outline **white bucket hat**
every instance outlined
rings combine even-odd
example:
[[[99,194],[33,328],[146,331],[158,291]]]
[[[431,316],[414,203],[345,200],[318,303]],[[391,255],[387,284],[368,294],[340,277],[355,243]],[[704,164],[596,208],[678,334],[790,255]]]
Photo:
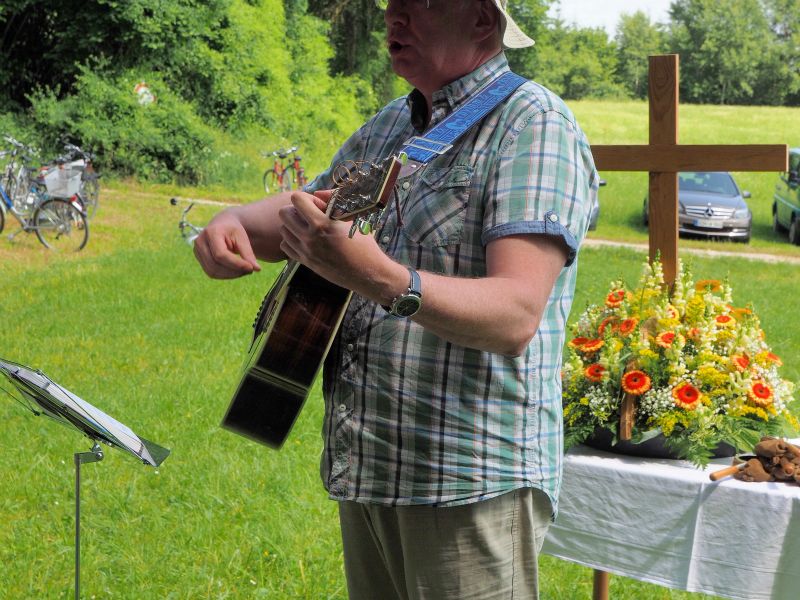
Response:
[[[505,9],[508,0],[492,0],[500,13],[504,21],[503,34],[503,45],[508,48],[520,48],[532,46],[535,42],[522,31]]]

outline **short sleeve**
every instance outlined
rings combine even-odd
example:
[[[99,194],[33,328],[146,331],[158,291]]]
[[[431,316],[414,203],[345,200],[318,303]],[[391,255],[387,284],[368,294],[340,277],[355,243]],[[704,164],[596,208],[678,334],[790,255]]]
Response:
[[[591,208],[596,199],[599,181],[588,142],[570,114],[554,109],[534,110],[514,124],[514,135],[508,137],[500,147],[495,167],[488,177],[486,193],[487,201],[482,238],[484,244],[503,236],[525,234],[541,234],[560,237],[568,249],[567,266],[572,263],[588,228]]]

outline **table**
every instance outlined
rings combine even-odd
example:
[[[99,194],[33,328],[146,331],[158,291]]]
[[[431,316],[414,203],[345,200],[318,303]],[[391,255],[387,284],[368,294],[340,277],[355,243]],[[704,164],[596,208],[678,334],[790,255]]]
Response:
[[[596,569],[595,584],[602,583],[602,571],[674,588],[744,600],[800,598],[800,485],[780,482],[746,483],[729,477],[718,482],[709,481],[708,473],[730,465],[731,459],[715,459],[704,471],[682,461],[629,457],[578,446],[566,454],[564,477],[559,499],[559,514],[545,541],[543,552]]]

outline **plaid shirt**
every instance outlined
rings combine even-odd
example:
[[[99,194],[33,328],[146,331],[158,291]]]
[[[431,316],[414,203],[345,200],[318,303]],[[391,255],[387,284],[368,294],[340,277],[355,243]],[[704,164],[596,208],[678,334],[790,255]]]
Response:
[[[486,276],[486,244],[503,236],[519,234],[549,235],[561,239],[569,249],[569,259],[554,285],[537,333],[521,357],[510,357],[456,345],[437,337],[409,319],[393,317],[373,302],[354,295],[325,364],[323,383],[325,402],[324,443],[320,474],[332,499],[395,505],[418,504],[457,505],[485,499],[522,487],[537,487],[549,495],[555,512],[563,455],[560,366],[566,323],[575,287],[577,249],[587,229],[590,207],[599,182],[588,143],[567,106],[551,92],[529,81],[454,144],[454,148],[412,173],[401,172],[394,201],[387,207],[376,230],[376,240],[391,258],[419,270],[466,278]],[[378,160],[400,150],[408,138],[420,134],[425,103],[417,90],[407,98],[392,101],[350,138],[334,156],[333,166],[348,160]],[[443,119],[479,88],[509,69],[503,53],[434,94],[431,126]],[[309,185],[309,190],[333,187],[330,169]]]

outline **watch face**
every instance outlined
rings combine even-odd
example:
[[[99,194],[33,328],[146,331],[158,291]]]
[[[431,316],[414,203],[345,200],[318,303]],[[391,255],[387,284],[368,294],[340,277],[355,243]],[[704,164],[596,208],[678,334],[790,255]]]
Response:
[[[419,309],[421,305],[421,298],[415,295],[407,295],[398,299],[395,304],[393,312],[398,316],[403,317],[413,316]]]

